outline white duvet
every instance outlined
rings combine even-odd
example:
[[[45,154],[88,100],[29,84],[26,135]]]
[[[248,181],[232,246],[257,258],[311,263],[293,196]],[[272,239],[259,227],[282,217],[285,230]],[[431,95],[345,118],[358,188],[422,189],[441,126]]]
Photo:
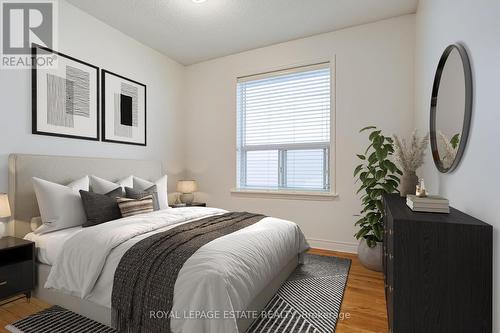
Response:
[[[188,259],[179,273],[174,289],[174,298],[171,323],[172,332],[193,333],[237,333],[238,329],[233,314],[245,310],[253,299],[284,267],[295,256],[308,249],[308,245],[298,226],[292,222],[271,217],[267,217],[253,225],[217,239],[203,246]],[[186,222],[226,212],[220,209],[195,207],[162,210],[152,213],[117,220],[83,229],[66,240],[45,284],[45,288],[52,288],[81,297],[110,308],[113,279],[116,268],[123,254],[137,242],[155,233],[164,231]],[[214,314],[222,317],[217,319],[199,318]],[[156,309],[161,312],[167,309]]]

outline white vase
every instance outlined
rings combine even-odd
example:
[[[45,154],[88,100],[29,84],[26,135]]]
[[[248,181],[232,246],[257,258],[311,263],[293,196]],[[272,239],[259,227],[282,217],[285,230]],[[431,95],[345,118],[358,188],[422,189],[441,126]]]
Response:
[[[383,242],[377,242],[375,247],[372,248],[367,245],[366,239],[362,238],[358,246],[358,257],[363,266],[368,269],[380,272],[383,270],[382,254],[383,252]]]

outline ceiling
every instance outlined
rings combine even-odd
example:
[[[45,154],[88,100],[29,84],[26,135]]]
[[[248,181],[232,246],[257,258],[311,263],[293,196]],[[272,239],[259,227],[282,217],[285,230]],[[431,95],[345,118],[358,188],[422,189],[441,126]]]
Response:
[[[66,0],[83,10],[141,42],[159,51],[182,64],[188,65],[215,58],[248,50],[343,28],[416,12],[418,0],[207,0],[203,3],[195,3],[191,0]]]

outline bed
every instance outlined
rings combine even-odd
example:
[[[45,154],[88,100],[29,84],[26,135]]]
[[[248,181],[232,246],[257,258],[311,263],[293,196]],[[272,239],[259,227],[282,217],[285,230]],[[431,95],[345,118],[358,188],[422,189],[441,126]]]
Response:
[[[39,236],[30,232],[30,219],[39,214],[30,178],[37,177],[58,183],[66,183],[84,175],[95,174],[108,179],[117,179],[131,174],[148,179],[155,179],[163,174],[161,163],[156,161],[28,155],[16,155],[9,156],[9,190],[14,218],[15,235],[35,241],[38,249],[37,280],[35,296],[52,304],[56,304],[105,324],[111,324],[111,292],[115,270],[125,252],[141,240],[183,224],[224,213],[221,209],[200,207],[169,209],[109,222],[89,228],[74,227]],[[301,254],[309,247],[298,226],[292,222],[270,217],[265,217],[257,223],[205,244],[184,263],[175,283],[173,312],[186,314],[186,311],[215,311],[219,314],[227,314],[223,318],[209,319],[192,313],[171,319],[171,332],[196,333],[224,332],[231,333],[244,332],[254,319],[250,314],[255,314],[263,308],[298,264]]]

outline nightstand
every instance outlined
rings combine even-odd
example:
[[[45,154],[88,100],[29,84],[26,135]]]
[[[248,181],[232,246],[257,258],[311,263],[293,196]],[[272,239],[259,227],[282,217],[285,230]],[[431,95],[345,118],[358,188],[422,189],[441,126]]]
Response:
[[[35,243],[30,241],[25,240],[18,238],[7,236],[0,239],[0,301],[24,293],[28,300],[31,298],[31,292],[34,288],[35,268]]]
[[[194,202],[190,203],[192,204],[174,204],[169,207],[173,208],[192,207],[206,207],[206,203]]]

